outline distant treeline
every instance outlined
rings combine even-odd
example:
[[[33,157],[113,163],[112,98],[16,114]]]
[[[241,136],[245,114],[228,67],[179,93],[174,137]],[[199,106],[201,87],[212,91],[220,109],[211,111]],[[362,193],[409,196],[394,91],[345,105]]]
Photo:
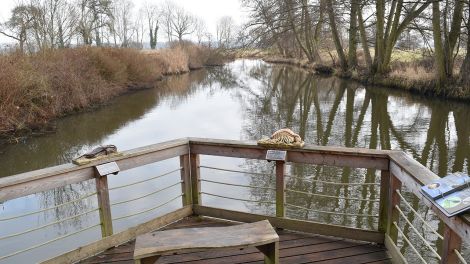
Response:
[[[133,1],[129,0],[24,0],[18,2],[14,7],[9,18],[4,21],[0,21],[0,34],[15,40],[18,49],[22,52],[34,52],[44,49],[69,48],[84,45],[140,48],[147,47],[155,50],[164,38],[167,43],[191,39],[199,45],[214,46],[221,48],[226,48],[232,46],[239,32],[233,18],[229,16],[223,16],[217,21],[215,37],[210,33],[203,19],[170,1],[166,1],[157,5],[145,3],[137,9]]]

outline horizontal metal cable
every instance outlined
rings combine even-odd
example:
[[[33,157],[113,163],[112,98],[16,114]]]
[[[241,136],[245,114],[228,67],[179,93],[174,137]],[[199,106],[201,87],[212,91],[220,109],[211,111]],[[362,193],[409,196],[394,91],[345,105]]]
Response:
[[[114,221],[120,220],[126,218],[128,218],[134,216],[151,211],[152,211],[170,203],[171,202],[183,196],[184,195],[183,193],[179,195],[164,203],[151,208],[147,209],[143,211],[138,212],[123,216],[112,219]]]
[[[313,177],[306,177],[306,178],[298,176],[290,175],[285,175],[285,177],[291,178],[295,178],[310,182],[316,182],[325,184],[336,185],[349,186],[353,186],[360,185],[358,186],[367,185],[374,185],[378,186],[381,184],[379,183],[345,183],[333,182],[318,180],[314,180]]]
[[[238,170],[228,169],[221,168],[208,166],[202,166],[202,165],[198,167],[201,168],[203,168],[215,170],[230,172],[239,173],[250,174],[254,175],[267,176],[274,176],[274,174],[265,173],[251,172]]]
[[[464,264],[467,264],[467,262],[463,257],[460,252],[456,249],[454,249],[454,252],[457,256],[460,262]]]
[[[152,180],[166,176],[174,172],[179,171],[183,169],[181,166],[180,168],[173,170],[157,176],[146,179],[139,181],[128,184],[123,185],[110,188],[108,189],[110,190],[114,190],[123,188],[135,185]]]
[[[302,179],[303,180],[307,180],[313,182],[318,182],[326,184],[337,185],[380,185],[380,183],[341,183],[324,181],[318,180],[314,180],[310,177],[311,178],[304,178],[297,176],[289,175],[285,175],[285,177],[296,178]],[[216,167],[206,166],[199,166],[200,168],[204,168],[216,170],[231,172],[257,175],[270,176],[275,176],[274,174],[262,173],[252,172],[237,170],[220,168]]]
[[[56,238],[45,242],[40,244],[35,245],[31,247],[18,251],[15,252],[4,256],[1,256],[0,259],[1,260],[20,254],[37,248],[51,243],[65,238],[71,236],[88,230],[99,226],[102,224],[95,224],[97,225],[90,226],[85,228]]]
[[[23,217],[36,214],[47,211],[55,209],[66,205],[71,204],[76,202],[90,197],[97,194],[97,192],[93,192],[95,193],[91,193],[78,198],[61,204],[51,207],[35,211],[20,215],[13,216],[5,218],[1,218],[0,221],[6,221]]]
[[[220,195],[204,192],[200,192],[200,194],[203,194],[216,197],[228,199],[242,201],[247,202],[262,203],[271,204],[275,204],[275,202],[267,201],[261,201],[245,199],[230,197]]]
[[[427,262],[426,262],[418,251],[409,240],[405,235],[402,230],[398,227],[397,223],[394,221],[393,223],[395,227],[396,227],[398,232],[400,233],[402,237],[412,249],[416,254],[422,262],[427,264]]]
[[[321,213],[330,214],[341,215],[350,216],[367,217],[380,217],[377,215],[357,214],[345,213],[337,212],[325,211],[312,209],[304,207],[286,203],[286,206],[289,206],[305,210],[310,211]]]
[[[439,238],[442,240],[445,238],[440,234],[435,231],[434,228],[429,225],[414,208],[409,203],[402,195],[398,189],[396,189],[395,192],[400,196],[401,200],[422,222],[423,224]]]
[[[265,189],[272,190],[276,190],[275,188],[269,187],[258,186],[250,185],[246,185],[238,184],[228,183],[216,181],[204,179],[200,179],[201,182],[208,182],[218,184],[234,186],[240,187],[253,188]]]
[[[110,204],[113,206],[122,204],[134,201],[150,196],[155,194],[166,190],[178,185],[179,185],[184,182],[182,181],[180,181],[176,183],[161,189],[155,191],[139,197],[133,198],[131,199],[118,202],[112,203]]]
[[[303,194],[312,196],[316,196],[321,197],[338,199],[347,200],[361,201],[372,202],[380,202],[380,200],[367,199],[357,198],[340,197],[313,193],[300,191],[289,189],[285,189],[286,192],[291,192]]]
[[[440,261],[441,259],[441,257],[427,241],[419,232],[407,218],[405,214],[403,212],[398,205],[395,205],[395,208],[409,225],[411,228],[418,236],[424,243],[436,256]]]
[[[1,240],[9,238],[14,237],[28,233],[42,229],[59,223],[73,219],[77,218],[82,216],[99,210],[99,208],[96,208],[91,210],[69,217],[53,222],[34,228],[29,229],[24,231],[9,235],[2,237],[0,237],[0,241]]]

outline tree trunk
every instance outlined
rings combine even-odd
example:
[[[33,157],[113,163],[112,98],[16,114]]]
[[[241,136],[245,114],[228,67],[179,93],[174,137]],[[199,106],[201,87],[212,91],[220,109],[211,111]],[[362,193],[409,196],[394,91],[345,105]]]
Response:
[[[312,27],[313,27],[309,11],[308,10],[308,1],[306,0],[302,0],[302,11],[304,19],[304,34],[306,46],[308,52],[308,56],[311,60],[311,62],[313,62],[315,58],[315,52],[316,48],[312,34]]]
[[[402,12],[403,6],[403,0],[397,0],[399,1],[394,1],[395,5],[393,7],[393,13],[390,13],[389,19],[392,19],[387,22],[387,30],[386,30],[384,43],[385,43],[382,66],[383,73],[384,72],[388,71],[392,53],[393,49],[400,34],[399,29],[399,24]]]
[[[320,62],[323,60],[322,59],[319,52],[318,44],[320,40],[320,34],[323,26],[324,18],[325,4],[325,0],[320,0],[320,5],[319,10],[320,14],[319,19],[315,28],[314,35],[314,43],[317,48],[316,48],[314,56],[315,56],[315,60]]]
[[[342,46],[337,28],[336,26],[335,15],[333,7],[332,0],[328,0],[326,1],[327,5],[327,10],[329,17],[330,24],[330,28],[332,32],[332,34],[339,60],[340,60],[341,69],[344,73],[348,71],[348,64]]]
[[[292,0],[288,0],[287,2],[286,0],[288,12],[287,10],[288,20],[296,40],[299,46],[300,47],[307,58],[309,62],[313,62],[313,58],[307,48],[304,44],[300,38],[300,34],[297,29],[297,23],[294,18],[292,12],[295,8]]]
[[[434,1],[432,5],[432,25],[433,29],[434,49],[436,77],[437,77],[438,85],[440,88],[444,84],[446,80],[446,76],[445,61],[443,47],[441,34],[440,19],[440,15],[439,1]]]
[[[452,77],[453,73],[454,63],[454,50],[459,37],[460,36],[462,19],[464,1],[460,0],[456,0],[454,10],[451,27],[450,31],[448,35],[448,39],[446,39],[444,49],[444,53],[446,73],[447,77]]]
[[[367,40],[367,36],[364,24],[364,19],[363,21],[362,12],[360,8],[357,13],[358,13],[358,25],[360,33],[362,46],[363,51],[367,67],[369,67],[370,68],[372,64],[372,60],[368,44]]]
[[[58,36],[59,48],[65,48],[64,36],[62,24],[59,23],[58,28]]]
[[[158,24],[156,25],[155,26],[153,39],[154,43],[154,48],[152,49],[156,49],[157,48],[158,40],[157,35],[158,37],[158,32],[159,28]]]
[[[350,69],[354,69],[357,65],[357,38],[356,40],[357,32],[357,15],[359,8],[360,1],[358,0],[352,0],[351,3],[350,25],[349,32],[349,37],[348,58],[348,65]]]
[[[470,40],[470,23],[468,23],[467,26],[467,41],[466,45],[467,45],[466,51],[466,55],[460,70],[460,77],[463,84],[469,88],[470,88]],[[469,6],[470,8],[470,4],[469,2]]]
[[[102,46],[102,42],[101,40],[99,28],[98,27],[95,31],[95,41],[97,46]]]
[[[149,30],[150,43],[150,47],[151,49],[155,49],[155,45],[156,46],[154,39],[153,38],[154,33],[153,35],[153,29],[151,26]]]
[[[375,53],[374,62],[372,68],[372,72],[381,74],[384,72],[383,67],[383,59],[385,51],[384,30],[385,3],[384,0],[376,0],[376,11],[377,15],[376,28],[376,36]]]

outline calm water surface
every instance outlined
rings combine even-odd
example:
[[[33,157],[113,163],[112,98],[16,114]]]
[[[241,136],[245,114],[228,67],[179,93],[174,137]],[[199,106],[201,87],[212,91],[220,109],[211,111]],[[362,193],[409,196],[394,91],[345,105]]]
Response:
[[[366,88],[357,83],[334,78],[319,77],[291,67],[267,64],[257,60],[239,60],[222,67],[206,69],[170,78],[157,88],[138,92],[117,98],[108,105],[97,110],[64,118],[56,122],[57,133],[25,139],[18,144],[0,147],[0,177],[65,163],[82,153],[102,144],[115,144],[121,151],[181,137],[197,137],[256,140],[280,128],[290,127],[310,144],[385,149],[402,149],[440,176],[456,171],[469,172],[470,148],[470,104],[423,98],[398,91],[374,87]],[[378,172],[371,170],[288,164],[287,173],[294,176],[287,178],[287,200],[289,217],[371,229],[377,229],[378,203],[371,201],[379,198],[379,188],[372,185],[351,187],[326,185],[306,180],[307,178],[340,182],[379,182]],[[9,221],[1,221],[6,218],[64,203],[94,192],[94,181],[88,181],[5,202],[0,204],[0,257],[94,225],[99,221],[95,196],[59,208]],[[266,187],[262,189],[224,186],[203,181],[202,192],[262,202],[245,202],[204,195],[203,202],[207,205],[253,212],[273,214],[275,194],[269,188],[275,185],[273,177],[268,175],[274,172],[273,164],[264,161],[202,156],[201,165],[243,171],[267,173],[263,175],[223,172],[205,168],[201,169],[203,179]],[[4,260],[0,263],[25,263],[36,262],[101,238],[99,226]],[[127,171],[109,178],[111,188],[150,178],[179,168],[179,160],[176,158]],[[125,188],[111,190],[111,202],[115,203],[147,194],[179,182],[179,172],[173,172],[167,176]],[[134,202],[114,205],[111,212],[115,218],[146,210],[153,206],[170,200],[180,194],[180,188],[176,186]],[[142,214],[115,221],[113,229],[117,232],[182,206],[181,199],[176,199],[166,205]],[[409,200],[426,220],[442,232],[443,227],[435,216],[410,195]],[[1,238],[79,214],[90,210],[88,214],[7,239]],[[412,213],[405,211],[423,234],[433,244],[440,243],[433,234],[423,229]],[[309,195],[304,193],[313,193],[344,197],[350,199],[334,199]],[[327,214],[317,211],[333,211],[362,215],[360,216]],[[416,236],[402,222],[402,227],[414,241]],[[426,258],[435,263],[430,252],[421,249]],[[412,255],[411,249],[405,245],[402,252]],[[316,209],[309,212],[299,207]]]

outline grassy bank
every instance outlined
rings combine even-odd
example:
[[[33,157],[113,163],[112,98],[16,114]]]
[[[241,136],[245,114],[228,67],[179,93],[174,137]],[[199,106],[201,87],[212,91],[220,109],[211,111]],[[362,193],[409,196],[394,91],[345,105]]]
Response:
[[[218,65],[222,63],[224,58],[212,50],[191,45],[186,45],[150,52],[128,49],[86,47],[43,51],[30,55],[15,53],[0,56],[0,137],[4,137],[44,129],[52,119],[74,112],[98,106],[119,95],[132,90],[152,87],[165,75],[182,73],[208,65]]]
[[[385,76],[378,77],[370,76],[366,67],[362,54],[358,53],[359,65],[356,70],[347,75],[341,74],[336,62],[334,53],[326,53],[320,54],[322,58],[322,63],[309,63],[306,59],[288,58],[273,54],[262,56],[263,60],[270,63],[278,63],[291,65],[303,68],[309,71],[322,74],[334,74],[343,78],[350,78],[360,82],[366,85],[375,85],[404,90],[425,95],[466,101],[470,101],[470,86],[462,84],[457,80],[452,80],[444,87],[439,87],[436,82],[433,65],[433,59],[430,57],[424,57],[420,54],[410,52],[396,51],[392,56],[391,69],[389,73]],[[457,60],[456,64],[460,65],[461,61]],[[456,67],[456,74],[459,68]],[[260,51],[256,54],[262,54]]]

